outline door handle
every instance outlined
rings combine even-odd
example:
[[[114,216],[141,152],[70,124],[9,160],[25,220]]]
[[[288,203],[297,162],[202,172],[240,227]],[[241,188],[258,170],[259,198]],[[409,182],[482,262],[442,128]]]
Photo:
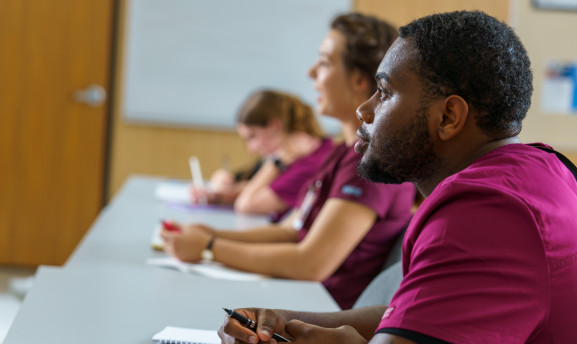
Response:
[[[106,101],[107,93],[105,89],[101,86],[97,84],[90,84],[84,89],[73,92],[72,97],[73,100],[78,103],[85,104],[92,107],[97,107],[101,105]]]

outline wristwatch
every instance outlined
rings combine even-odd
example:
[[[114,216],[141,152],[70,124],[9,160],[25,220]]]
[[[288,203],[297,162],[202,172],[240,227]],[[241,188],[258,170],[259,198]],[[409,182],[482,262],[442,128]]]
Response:
[[[201,258],[204,260],[209,261],[213,261],[214,259],[214,253],[212,249],[212,247],[214,243],[216,237],[213,236],[209,241],[206,247],[201,253]]]

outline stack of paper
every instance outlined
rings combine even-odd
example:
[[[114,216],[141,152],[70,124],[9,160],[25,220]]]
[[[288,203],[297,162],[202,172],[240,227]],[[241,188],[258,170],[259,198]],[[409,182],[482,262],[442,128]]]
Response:
[[[183,328],[167,326],[161,331],[155,334],[152,339],[159,342],[159,344],[164,343],[195,344],[219,344],[221,341],[216,331]]]

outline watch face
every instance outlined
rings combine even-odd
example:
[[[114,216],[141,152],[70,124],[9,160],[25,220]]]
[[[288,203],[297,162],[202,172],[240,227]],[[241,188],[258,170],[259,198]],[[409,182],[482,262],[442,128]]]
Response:
[[[214,255],[212,251],[213,250],[211,250],[206,249],[202,251],[201,256],[203,260],[213,261],[214,259]]]

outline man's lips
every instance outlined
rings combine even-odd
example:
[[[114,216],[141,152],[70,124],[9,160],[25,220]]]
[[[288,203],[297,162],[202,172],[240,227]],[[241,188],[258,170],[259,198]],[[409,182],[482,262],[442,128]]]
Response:
[[[361,138],[357,141],[355,143],[354,148],[355,152],[359,153],[360,154],[364,154],[368,146],[368,142]]]
[[[368,147],[369,143],[369,139],[368,139],[365,131],[363,126],[361,126],[357,131],[356,133],[359,138],[359,140],[355,142],[354,148],[356,152],[360,154],[364,154]]]

